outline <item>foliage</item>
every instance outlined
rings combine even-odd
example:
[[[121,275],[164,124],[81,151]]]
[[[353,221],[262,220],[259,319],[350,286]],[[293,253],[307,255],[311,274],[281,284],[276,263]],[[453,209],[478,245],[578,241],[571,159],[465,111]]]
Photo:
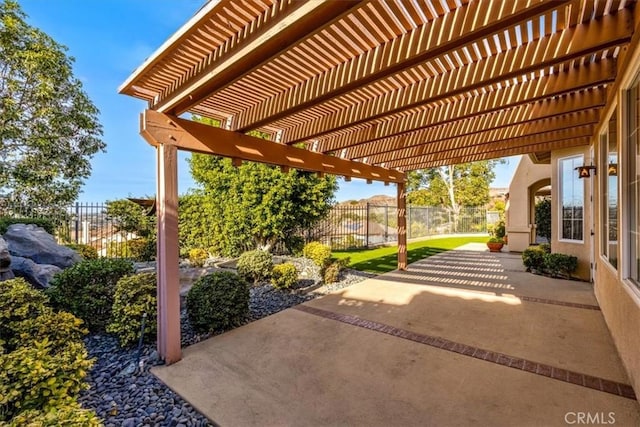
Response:
[[[11,340],[18,335],[19,331],[16,329],[20,322],[37,317],[46,311],[46,305],[49,299],[40,291],[33,289],[31,285],[21,278],[17,278],[0,282],[0,347]]]
[[[497,238],[502,239],[505,237],[506,232],[505,223],[502,219],[495,223],[491,231],[492,235]]]
[[[99,427],[103,425],[101,421],[93,411],[82,408],[79,403],[71,399],[59,404],[47,411],[40,410],[28,410],[21,412],[11,420],[9,427],[47,427],[70,426],[95,427]]]
[[[83,244],[68,244],[64,245],[76,251],[84,260],[91,259],[98,259],[98,254],[97,250],[93,247],[89,245]]]
[[[551,253],[551,245],[548,243],[544,243],[539,245],[539,248],[542,250],[546,253]]]
[[[238,259],[237,264],[238,274],[246,280],[251,281],[255,284],[268,279],[273,268],[273,261],[272,256],[269,252],[258,249],[256,250],[244,252]]]
[[[571,273],[575,272],[577,268],[577,257],[560,253],[551,253],[547,254],[544,254],[544,268],[553,278],[561,274],[571,277]]]
[[[0,1],[0,89],[0,195],[28,205],[46,207],[60,211],[77,198],[83,181],[91,174],[90,158],[99,151],[104,150],[105,144],[100,138],[102,130],[98,120],[98,111],[84,92],[80,81],[72,75],[73,58],[67,56],[66,49],[40,30],[25,23],[26,16],[15,0]]]
[[[145,208],[136,203],[125,198],[106,202],[106,213],[109,218],[113,219],[116,229],[121,232],[134,234],[139,237],[150,237],[155,234],[156,225],[155,220],[155,216],[151,217],[146,214]]]
[[[186,297],[187,314],[191,325],[197,332],[208,332],[216,330],[223,330],[241,324],[249,313],[249,302],[250,296],[248,283],[238,275],[228,272],[214,272],[197,280],[189,291]]]
[[[121,277],[133,273],[133,265],[129,260],[100,258],[93,260],[85,260],[70,267],[55,275],[51,282],[51,286],[47,291],[55,307],[69,311],[83,320],[91,332],[103,331],[110,320],[116,284]]]
[[[551,219],[551,201],[546,199],[537,203],[535,207],[535,217],[536,231],[537,235],[546,238],[549,242],[551,238],[551,230],[552,226]]]
[[[271,274],[271,282],[275,288],[280,289],[288,289],[292,287],[297,283],[298,277],[298,272],[294,264],[290,263],[282,263],[274,266]]]
[[[153,261],[156,256],[156,241],[154,236],[150,236],[148,237],[144,237],[128,240],[126,243],[127,250],[129,257],[136,261],[144,262],[149,261]]]
[[[364,243],[362,239],[358,239],[352,234],[349,234],[345,235],[342,242],[342,246],[348,249],[362,247]]]
[[[156,297],[157,291],[156,276],[153,272],[126,276],[117,281],[112,311],[111,322],[107,327],[107,332],[115,334],[123,347],[133,344],[139,339],[143,316],[146,312],[147,317],[145,322],[144,337],[148,340],[153,340],[156,334],[157,326],[157,314]]]
[[[503,244],[504,242],[502,238],[495,237],[491,237],[488,241],[488,243],[498,243]]]
[[[47,307],[41,314],[36,317],[32,317],[13,324],[13,328],[15,335],[8,340],[8,349],[14,349],[23,346],[35,346],[37,342],[48,340],[50,345],[49,350],[56,354],[64,350],[69,342],[81,342],[82,338],[88,332],[83,326],[82,320],[65,311],[55,312]]]
[[[20,412],[26,410],[48,410],[63,404],[89,386],[83,380],[93,363],[89,358],[82,342],[68,342],[58,351],[53,351],[51,342],[46,338],[31,345],[20,347],[10,353],[0,355],[0,421],[7,421]]]
[[[208,259],[209,255],[207,251],[201,248],[194,248],[189,250],[189,260],[192,265],[198,267],[202,267],[207,259]]]
[[[55,227],[53,223],[49,220],[44,218],[17,218],[2,216],[0,219],[0,236],[6,233],[10,225],[15,224],[33,224],[43,228],[50,234],[55,234]]]
[[[304,246],[303,251],[303,256],[310,259],[317,265],[321,267],[325,267],[329,261],[331,257],[331,247],[323,244],[319,242],[310,242]]]
[[[527,271],[535,270],[539,272],[542,272],[544,268],[544,261],[545,251],[539,246],[532,246],[524,250],[522,254],[523,263]]]
[[[269,250],[279,242],[284,242],[287,247],[296,246],[286,243],[294,236],[300,235],[302,231],[310,228],[329,213],[337,185],[335,177],[328,175],[321,178],[317,174],[295,170],[284,172],[274,166],[249,162],[237,167],[233,165],[231,160],[213,156],[194,154],[190,160],[191,173],[195,181],[202,186],[202,190],[190,194],[185,202],[180,205],[181,224],[179,228],[186,230],[181,234],[182,244],[188,247],[202,247],[217,246],[222,255],[234,256],[246,250],[260,248]],[[205,237],[211,242],[205,243],[199,241]],[[195,119],[211,124],[209,120]]]

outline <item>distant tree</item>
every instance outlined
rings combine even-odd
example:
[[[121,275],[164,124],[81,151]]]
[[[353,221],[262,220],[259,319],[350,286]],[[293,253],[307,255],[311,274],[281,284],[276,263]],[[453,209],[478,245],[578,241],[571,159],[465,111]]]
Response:
[[[537,235],[546,238],[548,243],[550,242],[551,236],[551,201],[547,199],[538,202],[535,206],[535,217],[536,231]]]
[[[153,237],[155,233],[155,216],[151,216],[147,215],[146,209],[138,204],[127,199],[120,199],[106,202],[106,213],[108,217],[114,221],[116,229],[123,232],[136,234],[139,237]]]
[[[98,120],[98,111],[83,91],[81,82],[73,76],[72,68],[73,58],[67,56],[65,47],[59,44],[42,31],[25,23],[26,16],[14,0],[0,1],[0,196],[20,203],[53,209],[62,207],[77,199],[83,180],[90,175],[91,168],[89,160],[97,151],[104,150],[105,145],[100,138],[102,130]]]

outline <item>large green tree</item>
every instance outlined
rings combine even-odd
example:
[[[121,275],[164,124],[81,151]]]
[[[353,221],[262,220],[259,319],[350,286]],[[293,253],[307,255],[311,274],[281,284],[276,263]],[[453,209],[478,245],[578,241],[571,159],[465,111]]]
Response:
[[[83,181],[91,172],[90,159],[97,151],[104,150],[105,145],[101,139],[102,130],[98,120],[98,111],[84,92],[80,81],[74,77],[72,69],[73,58],[67,56],[67,48],[59,44],[42,31],[27,24],[26,17],[15,0],[0,1],[0,196],[23,204],[54,209],[64,206],[77,198]]]
[[[291,248],[299,241],[297,237],[305,230],[309,229],[328,214],[333,202],[337,184],[336,178],[332,176],[319,177],[315,174],[296,170],[284,172],[278,167],[249,162],[237,167],[233,165],[231,160],[214,156],[194,154],[189,161],[192,176],[201,188],[180,199],[181,240],[184,246],[200,246],[227,255],[235,255],[245,250],[260,248],[268,250],[281,241]],[[217,124],[207,119],[194,118],[211,125]],[[258,137],[266,137],[259,133],[254,133]]]

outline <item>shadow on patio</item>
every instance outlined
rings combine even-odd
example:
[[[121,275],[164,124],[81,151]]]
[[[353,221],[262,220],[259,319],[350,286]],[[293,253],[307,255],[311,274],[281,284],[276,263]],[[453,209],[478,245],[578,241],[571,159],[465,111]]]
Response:
[[[255,322],[187,348],[182,362],[153,370],[158,377],[214,421],[223,425],[565,425],[574,412],[611,414],[620,425],[640,425],[640,412],[608,331],[588,283],[550,279],[525,273],[515,256],[507,254],[492,255],[472,245],[468,249],[443,253],[411,265],[407,272],[392,272]]]

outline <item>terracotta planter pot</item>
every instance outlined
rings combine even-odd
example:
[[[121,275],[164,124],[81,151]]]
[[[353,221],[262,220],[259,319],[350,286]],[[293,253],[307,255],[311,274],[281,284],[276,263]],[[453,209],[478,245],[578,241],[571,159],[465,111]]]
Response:
[[[500,252],[504,245],[504,243],[492,243],[488,242],[487,245],[488,249],[489,247],[490,252]]]

